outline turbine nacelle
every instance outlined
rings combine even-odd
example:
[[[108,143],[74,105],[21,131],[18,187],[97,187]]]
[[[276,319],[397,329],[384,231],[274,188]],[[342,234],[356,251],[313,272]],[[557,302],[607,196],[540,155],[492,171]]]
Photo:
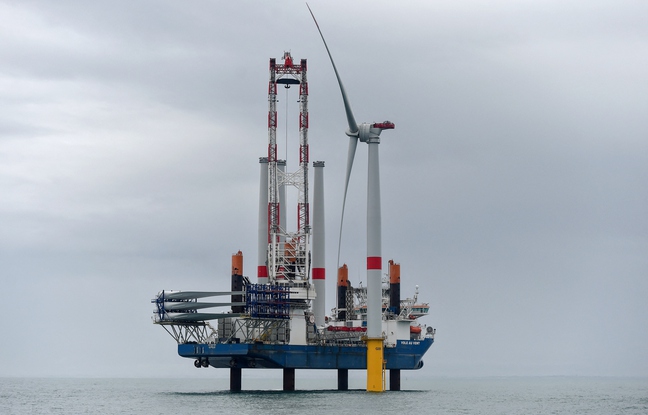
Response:
[[[362,142],[375,142],[379,143],[379,137],[382,131],[386,129],[395,129],[395,124],[389,121],[385,121],[380,123],[363,123],[358,126],[358,131],[355,133],[351,133],[348,129],[345,134],[350,137],[354,137],[358,139]]]

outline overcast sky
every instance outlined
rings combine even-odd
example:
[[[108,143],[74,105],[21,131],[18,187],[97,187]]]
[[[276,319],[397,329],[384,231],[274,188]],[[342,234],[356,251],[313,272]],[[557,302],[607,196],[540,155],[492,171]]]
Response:
[[[648,4],[644,1],[383,1],[361,2],[311,0],[312,7],[335,58],[358,122],[392,120],[397,129],[382,133],[383,258],[401,262],[403,295],[412,295],[416,284],[432,312],[422,322],[437,328],[437,336],[419,375],[648,375]],[[227,376],[227,371],[195,369],[191,360],[178,357],[174,340],[151,322],[152,298],[160,290],[220,290],[228,287],[231,253],[244,251],[244,274],[255,277],[259,157],[266,155],[268,59],[290,49],[295,59],[308,58],[311,160],[326,160],[328,309],[333,308],[338,228],[347,145],[345,117],[337,84],[323,45],[303,1],[0,1],[0,252],[0,278],[4,318],[0,319],[0,376]],[[342,254],[354,285],[365,278],[366,145],[360,144],[351,184]],[[287,154],[289,171],[297,167],[297,94],[279,90],[279,153]]]

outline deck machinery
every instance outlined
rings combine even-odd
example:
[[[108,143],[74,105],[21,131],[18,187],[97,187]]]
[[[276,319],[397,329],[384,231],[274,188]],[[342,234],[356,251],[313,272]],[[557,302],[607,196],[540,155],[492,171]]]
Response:
[[[196,367],[228,368],[230,372],[230,390],[241,391],[242,369],[267,368],[283,369],[283,390],[295,390],[295,369],[337,369],[339,390],[348,390],[348,369],[365,370],[380,347],[379,380],[368,382],[367,390],[380,391],[385,390],[386,370],[390,370],[389,383],[391,390],[400,390],[400,371],[422,368],[422,357],[434,341],[435,329],[418,324],[418,318],[429,313],[428,303],[417,303],[418,289],[414,297],[400,300],[400,265],[389,260],[389,273],[381,278],[380,335],[367,337],[368,294],[365,286],[354,287],[349,283],[347,265],[338,268],[337,305],[329,317],[325,315],[324,219],[323,162],[314,161],[313,225],[310,221],[309,191],[308,98],[307,63],[304,58],[297,65],[289,52],[284,52],[282,64],[270,59],[268,131],[268,149],[266,157],[261,157],[257,270],[257,281],[253,282],[243,274],[243,256],[240,251],[232,256],[231,285],[227,291],[160,291],[154,299],[154,323],[163,327],[177,342],[179,355],[193,360]],[[286,162],[277,157],[277,89],[279,85],[299,89],[299,163],[296,172],[286,172]],[[297,229],[291,233],[285,223],[286,190],[290,185],[298,190]]]

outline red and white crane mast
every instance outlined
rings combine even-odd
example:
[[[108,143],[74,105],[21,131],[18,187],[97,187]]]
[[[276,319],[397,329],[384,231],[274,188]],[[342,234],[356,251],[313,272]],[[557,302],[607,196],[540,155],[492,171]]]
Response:
[[[284,52],[284,64],[278,64],[274,58],[270,58],[270,75],[268,91],[269,110],[268,119],[268,239],[268,283],[274,283],[278,280],[309,280],[310,225],[308,191],[308,168],[309,158],[308,135],[308,91],[306,59],[302,59],[298,65],[294,63],[290,52]],[[288,88],[292,85],[299,85],[299,169],[294,173],[282,172],[278,165],[276,134],[277,124],[277,112],[276,108],[278,83]],[[298,192],[297,231],[288,233],[285,220],[280,214],[280,187],[289,185],[296,187]]]

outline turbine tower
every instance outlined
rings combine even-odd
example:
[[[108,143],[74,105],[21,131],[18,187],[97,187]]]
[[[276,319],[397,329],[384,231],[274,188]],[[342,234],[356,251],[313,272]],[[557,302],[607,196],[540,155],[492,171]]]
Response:
[[[348,125],[346,133],[349,138],[349,143],[341,222],[340,227],[340,245],[347,192],[358,140],[368,144],[367,224],[367,336],[366,340],[367,348],[367,391],[384,391],[383,370],[383,357],[384,341],[382,333],[382,264],[381,241],[381,217],[379,155],[380,133],[386,129],[392,129],[396,126],[388,121],[380,123],[367,123],[357,124],[350,105],[342,82],[331,54],[320,28],[310,7],[307,5],[319,32],[329,57],[339,85],[345,109]],[[339,246],[338,248],[338,266],[339,264]]]

